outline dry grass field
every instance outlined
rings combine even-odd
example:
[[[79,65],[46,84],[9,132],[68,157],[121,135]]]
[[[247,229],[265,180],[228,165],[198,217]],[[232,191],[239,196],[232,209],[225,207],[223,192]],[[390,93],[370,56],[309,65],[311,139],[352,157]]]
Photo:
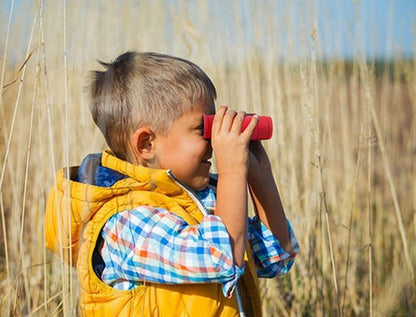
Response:
[[[8,0],[8,5],[0,5],[0,72],[0,316],[75,316],[78,290],[76,273],[45,249],[43,219],[45,200],[57,170],[64,166],[77,165],[87,153],[102,151],[107,145],[91,120],[84,88],[89,70],[99,69],[96,59],[108,61],[127,50],[156,51],[184,57],[201,66],[213,80],[218,90],[218,104],[226,103],[235,108],[272,116],[275,128],[273,139],[264,143],[272,160],[275,175],[287,213],[300,243],[300,253],[289,275],[261,282],[264,316],[408,316],[416,312],[416,59],[403,59],[398,51],[393,61],[378,61],[359,53],[363,43],[358,40],[351,41],[357,52],[352,60],[323,60],[321,30],[316,23],[316,12],[312,1],[296,1],[288,8],[278,1],[241,2],[201,1],[16,1]],[[301,18],[292,18],[295,11]],[[334,34],[334,46],[339,45]]]

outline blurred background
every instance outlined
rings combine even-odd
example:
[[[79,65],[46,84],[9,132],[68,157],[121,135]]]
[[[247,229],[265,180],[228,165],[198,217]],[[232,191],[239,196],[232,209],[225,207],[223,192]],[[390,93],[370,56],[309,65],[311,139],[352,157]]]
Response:
[[[0,213],[0,316],[77,316],[78,285],[75,272],[44,248],[43,217],[46,197],[59,168],[78,164],[86,154],[106,148],[105,141],[92,122],[84,89],[90,70],[101,69],[96,60],[110,61],[127,50],[154,51],[183,57],[201,66],[214,82],[218,92],[217,105],[226,103],[235,108],[272,116],[274,121],[274,137],[264,143],[271,158],[275,175],[286,211],[300,243],[300,252],[290,274],[261,282],[264,316],[354,315],[375,316],[412,315],[416,308],[415,268],[416,264],[416,60],[416,2],[412,0],[358,0],[230,1],[208,0],[101,1],[3,0],[0,4]]]

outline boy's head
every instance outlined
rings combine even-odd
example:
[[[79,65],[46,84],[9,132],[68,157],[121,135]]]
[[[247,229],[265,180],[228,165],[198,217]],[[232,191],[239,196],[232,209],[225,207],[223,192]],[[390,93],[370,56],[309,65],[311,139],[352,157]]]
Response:
[[[117,57],[112,63],[99,62],[105,67],[105,71],[93,71],[90,86],[91,101],[90,108],[94,121],[102,132],[108,145],[115,155],[121,159],[134,162],[131,146],[131,137],[139,128],[147,127],[156,133],[167,133],[173,122],[186,112],[196,107],[202,107],[214,113],[214,101],[216,97],[216,91],[214,85],[205,73],[196,65],[186,60],[171,56],[154,53],[127,52]]]

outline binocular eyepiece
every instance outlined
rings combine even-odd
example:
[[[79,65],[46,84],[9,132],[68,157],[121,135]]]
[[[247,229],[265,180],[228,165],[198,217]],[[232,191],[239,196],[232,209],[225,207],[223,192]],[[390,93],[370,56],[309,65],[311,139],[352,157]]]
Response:
[[[272,118],[268,116],[259,116],[257,125],[251,137],[251,140],[266,140],[272,138],[273,128]],[[211,139],[212,129],[212,125],[215,115],[203,115],[204,127],[204,139]],[[244,131],[252,119],[253,115],[249,114],[250,115],[246,115],[242,123],[242,131]]]

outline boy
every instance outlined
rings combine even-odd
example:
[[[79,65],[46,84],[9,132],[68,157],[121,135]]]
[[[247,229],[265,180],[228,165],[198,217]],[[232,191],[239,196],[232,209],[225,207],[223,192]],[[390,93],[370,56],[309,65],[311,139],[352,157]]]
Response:
[[[244,115],[226,107],[220,107],[214,119],[211,141],[203,138],[203,114],[215,114],[215,87],[205,73],[197,66],[183,59],[154,53],[127,52],[121,55],[112,63],[101,63],[107,70],[94,72],[91,84],[91,111],[94,120],[104,135],[111,150],[87,156],[80,166],[60,171],[57,176],[57,185],[49,196],[45,219],[47,247],[77,266],[80,285],[80,315],[103,316],[183,316],[235,316],[243,311],[248,317],[261,315],[256,275],[267,277],[285,273],[290,269],[297,251],[297,243],[283,210],[268,158],[260,142],[249,141],[258,119],[255,115],[247,128],[240,132]],[[247,184],[257,213],[253,219],[249,219],[247,213]],[[213,152],[216,159],[218,175],[217,181],[209,172]]]

